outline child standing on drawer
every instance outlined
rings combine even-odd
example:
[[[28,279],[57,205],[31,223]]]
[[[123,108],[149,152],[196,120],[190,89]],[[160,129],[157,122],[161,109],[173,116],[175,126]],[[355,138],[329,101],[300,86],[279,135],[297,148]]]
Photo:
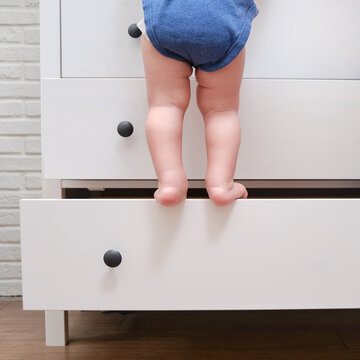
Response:
[[[241,138],[241,129],[238,116],[239,102],[239,92],[243,74],[245,55],[245,44],[249,36],[252,21],[259,12],[253,0],[143,0],[144,19],[146,31],[141,42],[147,89],[149,111],[146,123],[146,137],[158,180],[158,187],[153,197],[164,206],[177,205],[187,197],[188,181],[182,164],[182,128],[183,118],[190,101],[190,77],[194,66],[197,83],[196,98],[199,109],[204,119],[207,157],[207,167],[205,179],[206,188],[211,201],[220,206],[226,205],[238,198],[247,198],[247,190],[242,184],[233,181]]]

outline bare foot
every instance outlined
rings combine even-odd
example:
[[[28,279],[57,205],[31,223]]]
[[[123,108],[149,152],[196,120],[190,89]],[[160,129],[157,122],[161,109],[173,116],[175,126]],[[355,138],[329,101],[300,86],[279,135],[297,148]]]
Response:
[[[166,206],[174,206],[180,203],[186,199],[188,186],[161,186],[154,192],[154,197],[161,205]]]
[[[217,186],[219,187],[210,187],[206,189],[210,198],[216,205],[220,206],[224,206],[230,203],[236,199],[241,198],[245,199],[248,197],[248,193],[244,185],[243,185],[234,181],[230,188],[223,187]]]

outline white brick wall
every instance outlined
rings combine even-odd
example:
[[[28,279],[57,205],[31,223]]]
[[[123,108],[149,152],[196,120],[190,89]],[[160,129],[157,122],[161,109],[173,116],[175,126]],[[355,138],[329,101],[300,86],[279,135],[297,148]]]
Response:
[[[21,262],[19,216],[19,199],[24,198],[41,198],[41,151],[40,128],[40,77],[39,58],[40,54],[39,43],[39,0],[0,0],[0,296],[21,295]]]

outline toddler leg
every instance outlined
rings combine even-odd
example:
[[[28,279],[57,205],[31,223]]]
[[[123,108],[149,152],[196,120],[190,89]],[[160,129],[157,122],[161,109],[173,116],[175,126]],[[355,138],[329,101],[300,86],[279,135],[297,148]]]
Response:
[[[247,198],[247,190],[242,184],[233,181],[241,138],[241,129],[238,115],[239,103],[239,94],[243,73],[245,58],[245,47],[240,53],[232,62],[221,69],[213,72],[205,72],[198,69],[194,72],[198,83],[197,90],[197,102],[204,119],[205,125],[205,132],[208,164],[205,178],[206,188],[210,198],[215,204],[222,206],[226,205],[237,198]]]
[[[165,206],[175,205],[183,201],[187,196],[188,183],[182,161],[182,132],[183,118],[190,101],[190,82],[189,77],[192,73],[192,66],[186,62],[179,61],[165,56],[158,52],[146,37],[142,36],[141,42],[146,81],[149,110],[146,122],[146,133],[147,141],[158,180],[158,188],[154,194],[155,199]]]

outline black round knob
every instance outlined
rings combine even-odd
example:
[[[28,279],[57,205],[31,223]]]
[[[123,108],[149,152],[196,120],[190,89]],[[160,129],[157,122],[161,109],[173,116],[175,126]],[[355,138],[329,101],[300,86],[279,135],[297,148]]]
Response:
[[[120,135],[124,137],[128,137],[132,134],[134,129],[132,124],[128,121],[123,121],[118,124],[117,130],[119,134]]]
[[[105,252],[103,259],[105,264],[110,267],[116,267],[121,264],[122,258],[122,257],[119,251],[115,250],[109,250]]]
[[[136,23],[132,24],[128,27],[128,33],[131,37],[136,38],[140,37],[142,34],[141,30],[139,28]]]

